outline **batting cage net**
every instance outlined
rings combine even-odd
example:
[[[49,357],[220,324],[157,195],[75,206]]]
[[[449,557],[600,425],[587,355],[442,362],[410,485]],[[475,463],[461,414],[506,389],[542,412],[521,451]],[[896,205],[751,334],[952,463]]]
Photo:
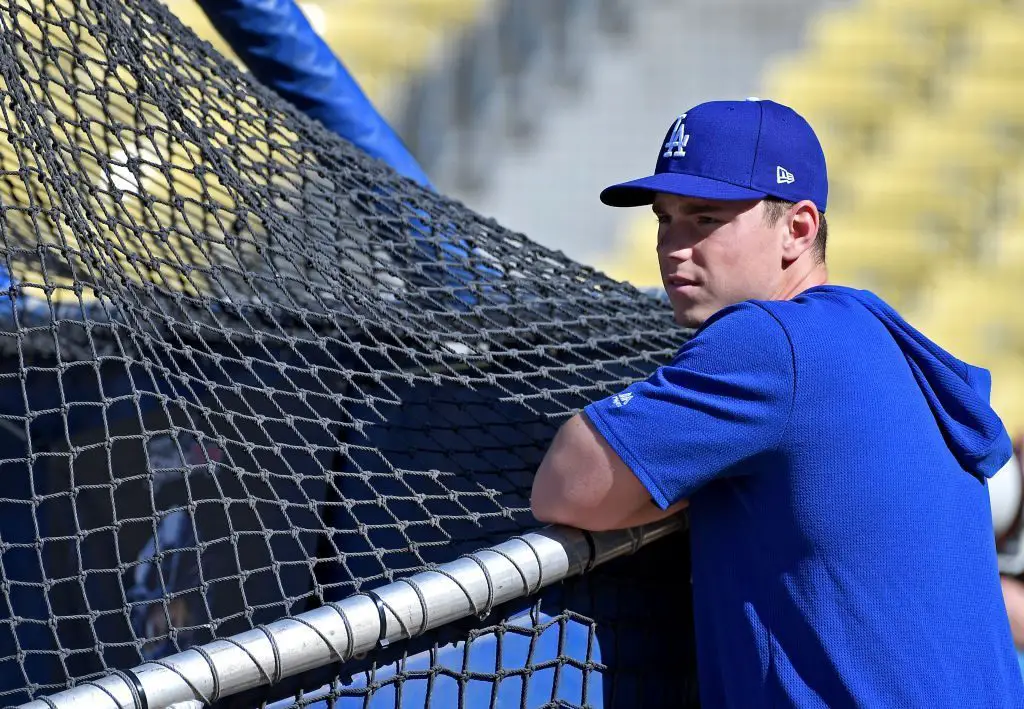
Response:
[[[528,498],[532,474],[557,426],[589,401],[611,395],[670,357],[684,341],[666,306],[394,175],[257,84],[199,40],[154,0],[0,0],[0,250],[4,294],[0,346],[0,705],[15,705],[367,592],[534,529]],[[219,686],[220,706],[528,706],[684,706],[693,696],[685,543],[654,544],[549,590],[375,651],[231,696]]]

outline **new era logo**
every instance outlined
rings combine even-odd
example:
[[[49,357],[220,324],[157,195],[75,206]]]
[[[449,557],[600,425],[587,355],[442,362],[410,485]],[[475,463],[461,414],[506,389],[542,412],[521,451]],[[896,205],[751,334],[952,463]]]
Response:
[[[777,184],[791,184],[795,182],[795,178],[793,174],[781,166],[777,166]]]
[[[633,397],[633,394],[626,392],[621,394],[615,395],[612,400],[616,407],[621,407],[625,406],[630,402]]]

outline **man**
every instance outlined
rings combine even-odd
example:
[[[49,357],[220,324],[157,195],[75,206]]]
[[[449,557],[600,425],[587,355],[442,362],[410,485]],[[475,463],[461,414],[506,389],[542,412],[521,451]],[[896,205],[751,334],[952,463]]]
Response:
[[[1024,694],[1000,587],[986,482],[1011,456],[1010,438],[989,404],[989,372],[964,364],[923,337],[874,294],[828,284],[825,257],[827,181],[824,155],[812,128],[795,111],[771,101],[753,100],[702,103],[674,121],[660,150],[654,175],[605,189],[601,201],[616,207],[652,205],[658,221],[657,252],[664,284],[678,322],[697,330],[672,361],[615,396],[594,403],[561,427],[537,473],[531,501],[537,519],[593,530],[628,527],[653,521],[688,507],[691,534],[693,595],[702,705],[709,708],[806,707],[1022,707]]]

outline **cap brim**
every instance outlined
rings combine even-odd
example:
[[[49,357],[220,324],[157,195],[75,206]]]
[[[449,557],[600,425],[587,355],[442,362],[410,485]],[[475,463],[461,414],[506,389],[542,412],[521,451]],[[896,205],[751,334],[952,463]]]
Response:
[[[665,193],[689,197],[717,200],[736,200],[759,199],[766,197],[767,193],[704,177],[677,173],[661,173],[611,186],[601,192],[600,199],[604,204],[614,207],[633,207],[653,204],[656,193]]]

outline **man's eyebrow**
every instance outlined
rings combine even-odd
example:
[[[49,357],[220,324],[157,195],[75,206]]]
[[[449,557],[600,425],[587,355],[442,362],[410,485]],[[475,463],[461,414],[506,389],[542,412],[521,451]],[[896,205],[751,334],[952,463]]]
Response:
[[[693,215],[723,211],[723,205],[707,202],[701,202],[688,205],[685,206],[682,211],[688,215]]]

